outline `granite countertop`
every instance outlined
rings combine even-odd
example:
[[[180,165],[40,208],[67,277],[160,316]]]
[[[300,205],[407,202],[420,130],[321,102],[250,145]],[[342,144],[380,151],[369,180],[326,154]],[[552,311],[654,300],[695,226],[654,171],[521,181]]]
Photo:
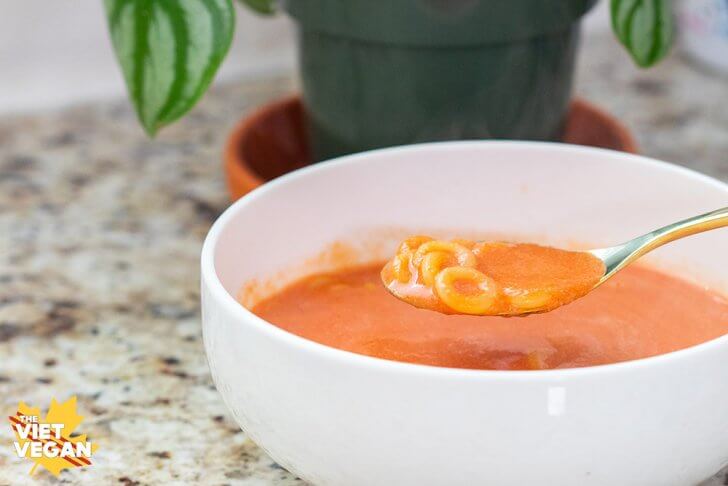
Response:
[[[46,408],[51,397],[62,399],[77,394],[80,413],[86,417],[79,429],[101,445],[93,467],[64,471],[57,480],[44,471],[29,478],[30,462],[14,457],[10,428],[0,425],[0,484],[192,484],[292,484],[301,482],[276,464],[249,440],[230,417],[212,383],[206,362],[200,333],[198,255],[207,228],[228,203],[221,170],[220,153],[227,132],[243,112],[295,88],[289,78],[232,84],[214,89],[191,115],[150,142],[143,134],[125,100],[92,104],[46,113],[0,118],[0,408],[8,416],[20,401]],[[635,133],[643,154],[683,164],[728,181],[728,101],[725,78],[707,74],[678,54],[647,73],[636,69],[607,34],[585,39],[575,91],[622,118]],[[714,486],[728,483],[726,470],[704,484]]]

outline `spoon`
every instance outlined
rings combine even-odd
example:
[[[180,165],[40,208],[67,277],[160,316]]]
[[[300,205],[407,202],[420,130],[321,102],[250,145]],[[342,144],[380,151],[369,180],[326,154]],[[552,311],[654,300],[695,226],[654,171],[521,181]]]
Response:
[[[665,244],[681,238],[728,225],[728,207],[720,209],[671,224],[616,246],[585,251],[570,251],[530,244],[514,244],[498,242],[469,242],[465,240],[439,241],[423,236],[410,237],[403,242],[397,254],[382,270],[382,280],[388,291],[396,297],[417,307],[453,314],[514,316],[549,311],[582,297],[601,285],[623,268],[645,254]]]
[[[699,233],[728,226],[728,206],[720,209],[690,218],[665,226],[616,246],[606,248],[589,250],[591,254],[602,261],[605,266],[605,273],[593,288],[597,287],[606,281],[626,266],[647,253],[659,247],[676,240]]]

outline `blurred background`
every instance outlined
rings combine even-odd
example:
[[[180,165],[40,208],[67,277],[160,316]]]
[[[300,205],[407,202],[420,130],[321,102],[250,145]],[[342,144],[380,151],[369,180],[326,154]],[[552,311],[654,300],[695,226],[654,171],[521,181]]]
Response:
[[[610,26],[608,2],[600,1],[585,17],[582,23],[582,44],[578,52],[575,92],[615,115],[633,132],[643,153],[675,162],[701,157],[711,173],[728,176],[724,155],[728,146],[725,135],[727,123],[719,98],[728,77],[728,0],[676,0],[677,40],[669,57],[657,66],[644,70],[636,67],[615,39]],[[3,3],[0,25],[3,40],[0,44],[0,115],[30,113],[98,100],[114,100],[127,104],[122,76],[110,43],[102,2],[62,0],[25,0]],[[237,86],[240,91],[244,81],[282,80],[287,88],[279,86],[274,92],[299,89],[296,68],[294,23],[283,13],[270,17],[260,16],[238,4],[234,42],[212,86]],[[226,129],[230,129],[241,109],[256,102],[249,100],[231,108]],[[676,137],[652,130],[656,126],[679,131],[684,136]],[[200,105],[210,104],[208,93]],[[703,110],[703,119],[694,115]],[[193,113],[203,110],[198,106]]]
[[[5,2],[0,17],[0,29],[4,40],[0,45],[0,113],[4,113],[58,107],[75,102],[124,96],[125,87],[111,47],[102,3],[94,1],[54,0],[25,0],[18,2]],[[293,72],[295,60],[293,26],[288,16],[261,17],[244,8],[237,8],[237,26],[233,45],[216,79],[217,83],[242,78],[259,78]],[[606,32],[610,30],[607,3],[601,2],[587,17],[584,23],[585,32]]]
[[[126,90],[112,50],[102,1],[51,0],[24,0],[3,3],[0,18],[0,30],[3,40],[0,46],[0,113],[14,112],[62,106],[75,102],[122,96]],[[217,78],[217,82],[243,77],[262,77],[291,71],[294,61],[294,52],[291,22],[283,15],[264,19],[244,8],[236,8],[237,26],[233,45]]]

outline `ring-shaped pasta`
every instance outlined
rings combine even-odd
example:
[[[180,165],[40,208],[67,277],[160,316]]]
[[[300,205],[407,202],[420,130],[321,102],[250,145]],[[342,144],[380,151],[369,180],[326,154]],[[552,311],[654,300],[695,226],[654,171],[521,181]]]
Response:
[[[536,351],[532,351],[525,356],[525,362],[528,369],[533,370],[542,370],[548,368],[544,358],[540,352]]]
[[[532,311],[546,308],[553,299],[552,294],[544,290],[535,290],[537,291],[521,292],[517,294],[512,294],[506,293],[510,302],[511,306],[520,312],[530,312]]]
[[[434,241],[432,237],[418,235],[409,237],[402,241],[399,246],[397,252],[398,254],[409,253],[413,253],[423,244],[430,241]]]
[[[397,254],[392,260],[392,273],[395,279],[401,283],[406,283],[410,281],[412,277],[412,274],[409,267],[411,257],[411,253],[406,252]]]
[[[419,266],[422,262],[426,254],[433,252],[443,252],[448,253],[454,256],[460,266],[467,267],[474,267],[477,263],[476,257],[471,250],[460,244],[454,242],[437,240],[433,240],[424,243],[417,249],[412,258],[412,262],[414,266]]]
[[[448,261],[451,257],[449,253],[438,251],[435,251],[425,254],[420,265],[420,275],[424,284],[431,288],[434,284],[437,274],[447,265]]]
[[[478,315],[486,314],[496,302],[499,296],[498,286],[495,281],[473,267],[466,267],[461,266],[446,268],[436,275],[434,289],[438,297],[446,306],[459,313]],[[459,291],[455,284],[459,281],[468,281],[474,283],[478,289],[479,293],[467,294]]]

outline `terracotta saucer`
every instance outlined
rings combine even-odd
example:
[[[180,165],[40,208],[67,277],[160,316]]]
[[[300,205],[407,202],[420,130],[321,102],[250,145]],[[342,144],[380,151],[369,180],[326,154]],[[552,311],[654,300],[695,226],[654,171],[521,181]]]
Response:
[[[267,181],[310,164],[309,149],[305,135],[303,107],[299,96],[292,96],[262,106],[240,121],[228,137],[224,153],[224,160],[227,183],[231,198],[235,200]],[[565,127],[563,142],[605,148],[627,152],[636,153],[637,149],[634,139],[629,131],[616,119],[592,104],[577,98],[572,104]]]

